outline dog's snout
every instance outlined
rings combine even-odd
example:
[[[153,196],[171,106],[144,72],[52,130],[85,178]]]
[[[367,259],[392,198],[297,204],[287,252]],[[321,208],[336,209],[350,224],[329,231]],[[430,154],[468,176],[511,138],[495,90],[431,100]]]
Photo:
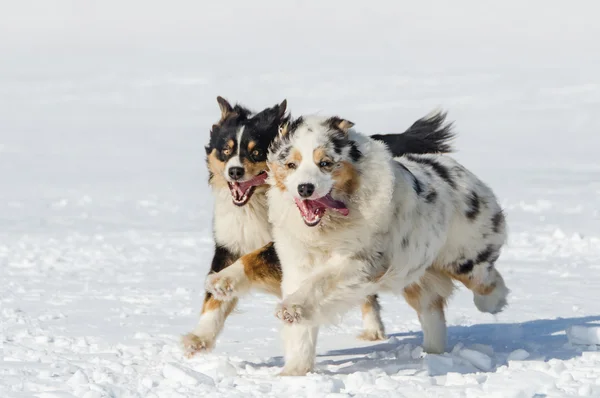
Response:
[[[231,167],[228,169],[228,173],[229,177],[233,180],[238,180],[242,178],[244,174],[244,169],[243,167],[239,167],[235,166],[237,167]]]
[[[315,191],[315,187],[313,184],[309,183],[305,183],[303,184],[299,184],[298,187],[298,192],[301,197],[307,198],[311,196],[314,192]]]

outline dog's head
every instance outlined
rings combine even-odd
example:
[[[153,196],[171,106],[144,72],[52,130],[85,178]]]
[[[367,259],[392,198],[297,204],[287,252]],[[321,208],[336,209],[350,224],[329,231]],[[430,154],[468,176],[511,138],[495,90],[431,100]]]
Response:
[[[279,189],[290,193],[296,204],[306,225],[317,226],[326,214],[347,216],[349,212],[347,204],[359,185],[359,174],[356,166],[362,156],[356,142],[349,138],[349,131],[354,123],[337,117],[325,117],[309,116],[287,121],[281,126],[277,138],[270,147],[268,161],[272,176],[272,183]]]
[[[228,187],[232,196],[233,203],[240,207],[248,203],[257,187],[266,184],[267,170],[266,162],[268,147],[278,133],[278,128],[284,116],[287,104],[285,100],[280,104],[257,113],[253,114],[247,109],[238,105],[232,107],[223,97],[217,97],[221,112],[221,118],[218,123],[212,126],[209,145],[206,146],[207,160],[210,175],[209,182],[215,187]]]

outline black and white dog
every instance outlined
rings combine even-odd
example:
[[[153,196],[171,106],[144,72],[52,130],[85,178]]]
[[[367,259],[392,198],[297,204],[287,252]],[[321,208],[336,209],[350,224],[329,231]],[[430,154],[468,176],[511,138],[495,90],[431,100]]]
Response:
[[[278,128],[286,118],[286,101],[255,114],[241,105],[232,106],[224,99],[218,96],[217,100],[221,110],[221,120],[212,127],[209,144],[206,148],[209,182],[215,196],[213,227],[215,243],[215,252],[209,274],[214,275],[220,271],[226,269],[240,257],[261,248],[258,252],[253,253],[252,265],[241,274],[252,280],[252,285],[280,297],[282,274],[277,255],[272,244],[264,246],[272,240],[271,226],[268,220],[267,185],[267,155],[269,147],[278,135]],[[444,123],[443,115],[416,121],[405,133],[373,136],[397,156],[406,153],[435,153],[452,151],[448,142],[453,136],[450,125]],[[200,320],[194,331],[183,337],[184,348],[188,356],[213,347],[227,317],[235,307],[238,298],[242,293],[242,284],[238,284],[237,297],[221,300],[207,290]],[[383,339],[385,335],[380,316],[380,309],[376,295],[365,295],[357,305],[362,303],[364,330],[360,337],[367,340]],[[336,141],[339,151],[344,150],[342,141]],[[360,153],[357,146],[350,156],[355,156]]]

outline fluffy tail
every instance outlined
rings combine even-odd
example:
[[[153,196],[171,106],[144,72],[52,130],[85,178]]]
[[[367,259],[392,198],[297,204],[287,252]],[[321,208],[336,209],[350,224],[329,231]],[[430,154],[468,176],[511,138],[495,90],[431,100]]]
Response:
[[[452,131],[453,123],[446,123],[446,113],[438,110],[418,120],[402,134],[380,134],[372,135],[371,138],[384,142],[388,147],[394,157],[398,157],[408,153],[419,154],[444,153],[454,152],[449,141],[455,137],[455,133]]]

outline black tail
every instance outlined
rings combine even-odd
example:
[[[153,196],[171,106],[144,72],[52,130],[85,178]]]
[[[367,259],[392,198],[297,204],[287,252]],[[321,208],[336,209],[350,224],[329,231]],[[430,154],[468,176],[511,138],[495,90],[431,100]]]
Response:
[[[445,153],[453,152],[453,148],[449,142],[456,136],[452,129],[452,123],[445,123],[446,116],[445,112],[438,111],[432,115],[419,119],[403,133],[399,134],[380,134],[372,135],[371,138],[384,142],[388,147],[394,157],[398,157],[408,153],[418,154]]]

